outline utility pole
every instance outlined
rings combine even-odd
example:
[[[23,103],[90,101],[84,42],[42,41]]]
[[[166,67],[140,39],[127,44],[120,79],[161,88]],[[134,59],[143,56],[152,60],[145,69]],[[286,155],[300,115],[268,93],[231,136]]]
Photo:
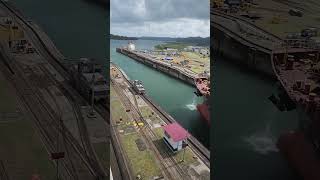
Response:
[[[59,105],[55,98],[54,101],[54,102],[57,107],[59,119],[58,129],[57,142],[56,152],[51,153],[51,158],[56,161],[56,176],[57,180],[59,180],[60,179],[59,174],[59,159],[61,159],[65,157],[65,153],[62,151],[59,150],[63,148],[60,148],[60,134],[62,133],[63,133],[63,127],[62,111]],[[64,138],[63,134],[62,135],[62,139],[64,139]]]
[[[91,84],[91,106],[90,111],[88,115],[89,118],[95,118],[96,116],[94,112],[94,91],[95,75],[95,66],[93,62],[93,68],[92,70],[93,72]]]
[[[185,152],[188,145],[188,136],[185,141],[186,145],[185,143],[185,147],[182,148],[184,149],[183,156],[181,162],[184,162],[185,158]]]

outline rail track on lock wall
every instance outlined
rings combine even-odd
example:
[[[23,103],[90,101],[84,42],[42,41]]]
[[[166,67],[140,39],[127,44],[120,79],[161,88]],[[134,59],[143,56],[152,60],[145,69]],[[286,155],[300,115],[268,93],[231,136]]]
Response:
[[[164,173],[165,177],[169,178],[170,179],[184,179],[188,178],[187,175],[179,165],[179,162],[176,162],[176,161],[168,151],[164,150],[160,151],[156,146],[153,141],[157,139],[157,136],[148,125],[147,121],[144,120],[139,112],[135,106],[128,98],[123,92],[123,88],[122,88],[115,82],[111,79],[111,82],[123,104],[127,110],[131,110],[129,112],[128,111],[136,124],[142,123],[141,122],[145,124],[143,127],[139,127],[139,131],[138,131],[143,137],[149,148],[153,151],[156,156],[162,167],[161,169]],[[164,158],[163,155],[164,154],[169,158]],[[178,175],[180,177],[178,177],[174,175]]]

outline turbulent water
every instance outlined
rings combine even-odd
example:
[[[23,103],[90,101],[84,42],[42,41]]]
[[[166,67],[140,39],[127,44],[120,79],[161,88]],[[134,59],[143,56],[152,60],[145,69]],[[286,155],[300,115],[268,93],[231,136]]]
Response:
[[[281,134],[296,128],[298,123],[298,114],[296,111],[286,112],[281,112],[267,99],[271,94],[275,92],[275,81],[262,77],[229,63],[225,59],[218,58],[214,63],[213,71],[215,84],[213,97],[212,132],[214,155],[215,178],[227,180],[239,179],[250,180],[294,180],[292,171],[282,156],[278,151],[276,144],[278,138]]]
[[[197,102],[197,97],[195,94],[192,100],[192,103],[191,104],[187,104],[186,106],[189,110],[194,111],[198,109],[196,108]]]
[[[258,153],[266,155],[267,154],[273,152],[277,152],[278,150],[276,146],[276,141],[277,141],[276,137],[272,132],[272,125],[273,121],[272,117],[268,120],[266,120],[266,123],[264,127],[260,129],[249,137],[244,138],[244,141],[248,143],[253,149],[255,151]],[[277,112],[276,108],[272,113],[276,113]]]

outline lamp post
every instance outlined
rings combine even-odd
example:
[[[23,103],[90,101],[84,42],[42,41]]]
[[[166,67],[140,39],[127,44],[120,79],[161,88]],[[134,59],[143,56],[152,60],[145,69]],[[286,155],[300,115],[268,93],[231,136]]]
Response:
[[[185,158],[185,152],[188,145],[187,141],[188,143],[188,138],[186,138],[185,142],[185,146],[182,148],[184,149],[183,156],[181,162],[184,162]]]
[[[89,118],[93,118],[96,117],[94,111],[94,92],[95,76],[95,65],[93,62],[93,70],[92,68],[93,73],[91,83],[91,107],[90,111],[88,115]]]
[[[57,145],[57,149],[55,153],[51,153],[51,158],[56,160],[57,168],[56,174],[57,178],[57,180],[59,180],[59,159],[64,158],[65,155],[64,152],[59,152],[59,146],[60,132],[60,130],[62,134],[63,133],[62,124],[63,123],[62,116],[62,111],[59,106],[59,104],[58,104],[56,99],[54,97],[53,99],[55,104],[57,108],[59,118],[58,131]]]

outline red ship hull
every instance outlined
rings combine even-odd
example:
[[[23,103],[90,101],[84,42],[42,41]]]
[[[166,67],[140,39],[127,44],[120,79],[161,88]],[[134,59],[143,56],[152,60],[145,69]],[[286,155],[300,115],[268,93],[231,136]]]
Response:
[[[294,133],[290,133],[282,135],[279,139],[277,145],[280,150],[293,168],[302,176],[304,180],[319,180],[320,178],[320,160],[319,160],[315,151],[311,143],[306,140],[304,134],[301,132],[292,132]]]
[[[195,79],[195,84],[197,89],[197,93],[195,93],[199,96],[204,96],[204,103],[200,104],[197,105],[197,108],[200,114],[207,123],[209,126],[210,124],[210,114],[208,102],[208,98],[210,97],[210,82],[208,78],[204,77],[200,77]]]
[[[208,124],[209,126],[210,124],[210,113],[209,108],[207,104],[198,104],[197,107],[198,110],[201,115]]]

